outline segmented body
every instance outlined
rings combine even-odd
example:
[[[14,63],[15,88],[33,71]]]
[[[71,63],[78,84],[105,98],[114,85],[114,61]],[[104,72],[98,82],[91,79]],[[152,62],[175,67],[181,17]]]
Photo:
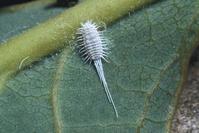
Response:
[[[91,21],[88,21],[80,25],[82,26],[78,29],[77,35],[78,33],[79,50],[80,54],[84,57],[85,62],[89,61],[94,63],[96,69],[101,82],[102,82],[104,88],[108,99],[109,101],[113,106],[116,116],[117,117],[118,117],[118,113],[111,95],[105,78],[103,68],[101,59],[107,60],[105,58],[108,54],[108,48],[102,33],[102,31],[98,31],[99,27],[95,23]]]

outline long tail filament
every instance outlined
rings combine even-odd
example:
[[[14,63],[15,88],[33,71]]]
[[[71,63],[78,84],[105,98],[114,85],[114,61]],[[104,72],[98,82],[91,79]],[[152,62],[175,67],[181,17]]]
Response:
[[[115,114],[118,119],[118,112],[113,100],[113,99],[110,92],[105,78],[102,64],[101,59],[96,59],[98,60],[94,60],[94,64],[96,68],[97,72],[101,82],[102,82],[104,88],[108,99],[109,101],[113,106],[115,113]]]

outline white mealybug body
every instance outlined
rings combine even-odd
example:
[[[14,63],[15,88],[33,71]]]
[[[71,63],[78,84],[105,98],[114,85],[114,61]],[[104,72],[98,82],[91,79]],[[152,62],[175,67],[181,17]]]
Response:
[[[79,49],[80,54],[83,56],[86,62],[88,61],[93,62],[98,74],[99,78],[102,83],[106,93],[107,97],[109,101],[113,106],[117,119],[118,117],[118,113],[115,105],[108,87],[104,74],[102,63],[101,59],[107,60],[104,58],[106,57],[108,53],[107,42],[106,44],[105,39],[103,36],[102,31],[98,31],[99,27],[98,25],[91,21],[87,21],[87,22],[81,24],[81,26],[78,30],[77,35],[78,35]]]

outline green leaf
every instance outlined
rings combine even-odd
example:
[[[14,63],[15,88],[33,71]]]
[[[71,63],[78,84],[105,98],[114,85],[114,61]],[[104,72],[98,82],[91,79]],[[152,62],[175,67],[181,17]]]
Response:
[[[15,62],[8,70],[6,67],[0,69],[1,74],[0,103],[0,132],[5,133],[28,133],[26,132],[35,133],[55,132],[62,133],[96,133],[100,132],[111,133],[133,133],[135,132],[148,133],[152,132],[159,133],[169,132],[173,115],[183,82],[185,78],[188,61],[192,50],[197,44],[199,36],[199,2],[191,0],[164,0],[152,4],[130,13],[126,16],[107,27],[107,31],[105,35],[110,41],[111,53],[109,57],[109,63],[103,62],[104,66],[105,76],[120,116],[117,120],[111,105],[109,104],[96,72],[92,65],[85,64],[73,48],[73,46],[68,46],[61,52],[44,58],[43,59],[8,78],[4,71],[15,71],[19,69],[19,66],[30,64],[33,60],[27,57]],[[30,8],[23,9],[14,13],[5,13],[0,15],[0,40],[3,41],[14,35],[18,34],[27,29],[61,12],[63,9],[45,9],[41,6],[36,5]],[[28,32],[28,34],[35,33],[34,28]],[[10,45],[10,41],[1,45]],[[7,64],[0,61],[0,66]],[[26,33],[22,33],[19,37],[23,37]],[[30,48],[28,52],[32,56]],[[32,40],[35,36],[28,38]],[[112,20],[109,20],[105,23],[109,23]],[[10,50],[14,53],[15,49]],[[5,52],[0,54],[1,57]],[[22,44],[28,46],[30,44]],[[39,49],[43,52],[44,49]],[[64,41],[57,41],[60,43]],[[11,57],[10,59],[17,59]],[[43,26],[48,23],[44,23]]]
[[[89,19],[94,20],[99,23],[104,23],[108,24],[112,22],[125,14],[132,9],[136,9],[140,6],[156,0],[145,0],[141,1],[131,0],[108,0],[110,1],[104,0],[99,1],[97,0],[85,0],[81,2],[76,6],[70,8],[59,15],[26,31],[25,32],[10,39],[3,44],[0,48],[0,74],[6,74],[11,73],[17,71],[17,66],[25,59],[29,57],[29,61],[25,66],[37,60],[46,55],[64,47],[64,44],[69,44],[74,37],[76,30],[80,25],[83,22]],[[48,11],[49,6],[45,6],[43,10]],[[121,8],[121,4],[123,5]]]

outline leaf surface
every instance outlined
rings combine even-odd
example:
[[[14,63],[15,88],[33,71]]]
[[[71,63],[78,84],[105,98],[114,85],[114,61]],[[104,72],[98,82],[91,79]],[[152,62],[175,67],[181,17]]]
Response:
[[[107,31],[104,36],[110,40],[111,53],[109,56],[109,63],[103,62],[105,74],[109,87],[119,113],[119,118],[116,120],[111,104],[109,104],[96,72],[92,65],[85,64],[73,48],[69,46],[64,50],[56,55],[52,55],[44,58],[40,61],[21,71],[7,80],[0,92],[0,132],[7,133],[24,133],[31,132],[42,133],[47,132],[52,133],[56,132],[61,133],[96,133],[100,132],[111,133],[132,133],[136,132],[147,133],[154,132],[160,133],[169,132],[171,120],[175,109],[177,99],[186,74],[187,63],[192,50],[197,45],[199,34],[199,2],[192,0],[163,0],[147,6],[131,13],[107,27]],[[62,12],[62,9],[55,9],[43,10],[42,6],[34,8],[25,9],[12,13],[4,14],[0,16],[1,29],[0,34],[0,40],[3,41],[14,35],[19,33],[26,29],[25,27],[29,28],[45,20],[50,17]],[[29,60],[27,58],[24,63]]]

